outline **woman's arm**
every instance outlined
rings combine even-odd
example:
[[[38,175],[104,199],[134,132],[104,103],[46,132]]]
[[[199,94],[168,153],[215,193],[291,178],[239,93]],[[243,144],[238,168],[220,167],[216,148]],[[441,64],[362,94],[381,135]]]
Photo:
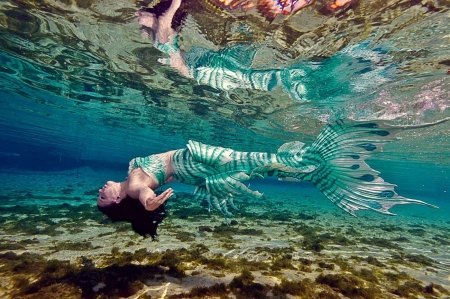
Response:
[[[170,22],[168,25],[170,26],[174,16],[181,4],[181,0],[173,0],[169,8],[161,15],[159,19],[161,20],[161,19],[165,21],[166,22]]]
[[[156,197],[156,195],[152,189],[148,187],[146,187],[139,190],[139,200],[146,210],[152,211],[156,209],[168,199],[173,195],[173,189],[169,188]]]
[[[157,26],[155,34],[156,34],[158,39],[159,43],[164,44],[168,43],[171,36],[173,36],[177,34],[172,28],[172,21],[175,14],[181,4],[181,0],[173,0],[170,7],[162,15],[158,17],[157,22]]]

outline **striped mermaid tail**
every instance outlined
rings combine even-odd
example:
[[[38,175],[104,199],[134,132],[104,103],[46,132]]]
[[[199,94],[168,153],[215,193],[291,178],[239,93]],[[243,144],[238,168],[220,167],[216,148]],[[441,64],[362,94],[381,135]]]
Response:
[[[394,140],[396,135],[401,128],[396,128],[381,124],[373,123],[347,123],[339,121],[334,124],[326,126],[312,145],[305,151],[303,162],[308,161],[312,164],[319,166],[313,171],[300,177],[303,180],[311,182],[330,200],[340,208],[354,216],[356,210],[370,210],[380,213],[391,215],[395,215],[388,210],[393,206],[399,204],[419,204],[437,208],[437,207],[419,200],[411,199],[400,196],[394,191],[395,185],[386,182],[379,176],[379,172],[371,168],[365,161],[372,153],[381,150],[383,145]]]
[[[249,189],[242,183],[252,178],[262,178],[268,176],[277,176],[280,180],[293,181],[308,181],[314,184],[326,197],[343,210],[355,216],[355,210],[370,210],[385,214],[394,215],[388,210],[393,206],[399,204],[419,204],[437,208],[437,207],[419,200],[411,199],[400,196],[394,191],[395,185],[386,182],[379,176],[379,172],[371,168],[365,161],[372,153],[381,150],[382,146],[394,140],[398,130],[418,127],[393,128],[386,125],[372,122],[366,123],[347,123],[339,121],[325,127],[311,146],[306,147],[299,141],[286,143],[279,148],[276,154],[256,152],[239,152],[232,149],[212,146],[190,140],[187,146],[190,158],[189,163],[185,158],[183,167],[186,177],[199,174],[201,168],[205,174],[194,192],[195,197],[206,200],[226,217],[233,216],[228,210],[227,206],[237,209],[233,201],[234,196],[248,195],[258,198],[262,197],[261,193]]]

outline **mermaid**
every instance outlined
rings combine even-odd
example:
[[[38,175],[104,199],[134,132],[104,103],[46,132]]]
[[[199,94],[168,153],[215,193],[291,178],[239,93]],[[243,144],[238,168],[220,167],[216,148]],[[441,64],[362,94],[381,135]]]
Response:
[[[109,181],[100,189],[97,203],[100,210],[113,221],[130,221],[135,231],[144,236],[148,234],[155,236],[157,227],[167,214],[164,207],[166,202],[174,193],[170,187],[157,196],[154,191],[160,187],[171,182],[179,182],[196,186],[193,197],[206,201],[226,218],[233,216],[228,208],[237,209],[233,198],[245,195],[260,199],[262,194],[247,187],[242,183],[252,178],[260,178],[275,176],[282,180],[294,182],[305,181],[311,182],[332,202],[346,212],[354,216],[357,210],[368,210],[389,215],[395,215],[388,210],[393,206],[400,204],[419,204],[437,208],[432,205],[419,200],[402,197],[394,191],[394,185],[384,181],[376,170],[372,169],[365,161],[371,154],[380,150],[383,145],[394,140],[397,133],[402,129],[418,128],[419,127],[392,127],[374,122],[360,123],[347,123],[342,120],[325,126],[315,141],[309,147],[299,141],[288,142],[282,145],[276,153],[254,152],[243,152],[216,146],[207,145],[194,141],[189,141],[186,148],[170,151],[165,153],[135,158],[130,161],[127,180],[120,182]]]
[[[175,15],[181,4],[182,0],[173,0],[167,10],[160,12],[160,7],[156,6],[149,11],[141,10],[136,13],[138,23],[144,26],[144,33],[152,36],[155,48],[169,56],[165,58],[159,58],[158,62],[169,66],[179,71],[183,76],[193,79],[199,83],[227,92],[239,88],[267,91],[273,90],[278,86],[295,101],[300,102],[309,101],[306,97],[306,88],[302,82],[305,73],[303,69],[294,68],[259,70],[252,69],[252,64],[259,48],[244,44],[239,44],[218,51],[214,51],[194,46],[187,53],[178,46],[178,34],[172,27]]]

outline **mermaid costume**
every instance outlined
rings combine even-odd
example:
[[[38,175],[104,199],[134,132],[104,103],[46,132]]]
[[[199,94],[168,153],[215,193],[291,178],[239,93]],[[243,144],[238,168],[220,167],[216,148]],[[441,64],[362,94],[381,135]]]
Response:
[[[185,62],[188,72],[188,77],[194,78],[199,84],[204,84],[223,91],[229,91],[238,88],[246,88],[264,91],[270,91],[279,86],[295,101],[300,102],[305,102],[306,88],[301,82],[306,73],[303,70],[294,68],[263,70],[256,70],[252,69],[252,64],[259,48],[251,47],[244,44],[239,44],[216,52],[199,47],[193,47],[190,51],[185,53]],[[160,51],[169,55],[179,53],[180,49],[178,43],[178,35],[171,35],[167,43],[160,43],[155,35],[155,47]],[[170,65],[170,58],[160,59],[161,62]]]
[[[269,176],[277,176],[280,180],[295,181],[310,181],[330,200],[340,208],[354,216],[357,210],[370,210],[385,214],[394,215],[388,210],[393,206],[399,204],[419,204],[435,207],[422,201],[399,196],[394,190],[394,185],[384,181],[375,170],[365,163],[365,159],[372,153],[380,150],[383,145],[393,140],[398,129],[375,123],[360,123],[352,124],[339,121],[325,127],[311,146],[305,147],[303,143],[298,141],[286,143],[279,148],[276,154],[260,152],[242,152],[227,148],[207,145],[194,141],[188,141],[187,148],[178,150],[172,155],[173,176],[179,182],[197,186],[194,192],[195,198],[206,201],[226,217],[231,217],[228,206],[237,209],[233,198],[245,195],[257,198],[263,197],[260,192],[251,190],[242,183],[252,178],[263,178]],[[141,167],[148,173],[153,173],[161,183],[165,180],[164,164],[156,154],[148,157],[133,159],[130,168]]]
[[[154,154],[156,155],[152,155],[145,157],[138,157],[131,160],[129,163],[128,175],[134,169],[140,167],[145,173],[151,177],[154,177],[157,181],[159,186],[165,185],[166,177],[166,170],[165,172],[166,163],[164,159],[158,154]]]

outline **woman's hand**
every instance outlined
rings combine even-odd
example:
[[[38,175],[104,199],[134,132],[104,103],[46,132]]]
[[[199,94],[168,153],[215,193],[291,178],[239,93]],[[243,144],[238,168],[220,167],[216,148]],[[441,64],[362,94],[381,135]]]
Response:
[[[156,209],[168,199],[173,195],[173,189],[171,188],[169,188],[163,192],[159,195],[157,196],[154,194],[146,200],[145,205],[145,209],[151,211],[155,210]]]

